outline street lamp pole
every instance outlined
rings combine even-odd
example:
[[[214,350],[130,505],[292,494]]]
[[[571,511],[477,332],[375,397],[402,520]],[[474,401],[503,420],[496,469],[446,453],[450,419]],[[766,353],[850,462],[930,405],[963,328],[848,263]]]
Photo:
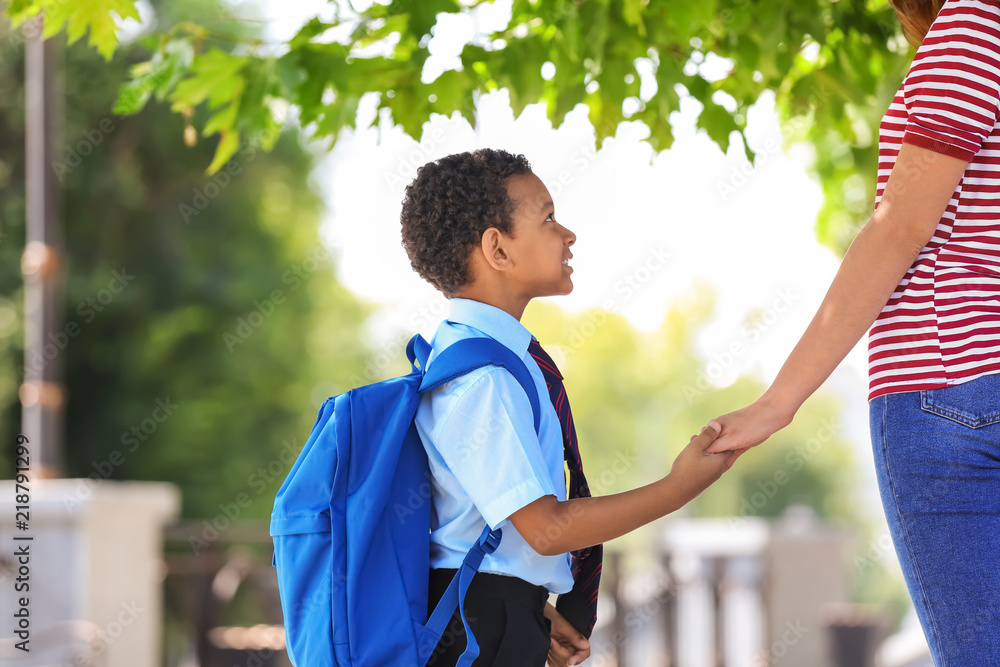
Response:
[[[24,378],[19,392],[22,405],[22,431],[30,440],[31,466],[34,477],[60,477],[63,473],[64,392],[62,382],[62,355],[69,340],[68,332],[63,331],[63,266],[62,237],[59,221],[61,202],[60,187],[50,167],[56,159],[62,110],[58,39],[42,40],[41,24],[44,19],[39,16],[33,30],[26,25],[25,62],[26,194],[26,248],[21,262],[24,279],[25,307],[25,351]]]

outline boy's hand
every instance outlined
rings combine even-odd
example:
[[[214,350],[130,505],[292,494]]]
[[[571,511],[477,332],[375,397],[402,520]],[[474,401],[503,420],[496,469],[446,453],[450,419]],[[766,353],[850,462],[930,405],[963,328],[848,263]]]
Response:
[[[705,452],[720,433],[710,426],[706,426],[698,436],[692,436],[691,440],[674,461],[668,477],[672,487],[681,493],[685,503],[693,499],[719,478],[727,468],[727,461],[730,457],[729,453],[717,454],[709,454]]]
[[[590,656],[590,641],[580,633],[550,604],[546,603],[544,614],[551,622],[551,631],[550,646],[547,664],[553,667],[565,667],[569,665],[579,665]]]

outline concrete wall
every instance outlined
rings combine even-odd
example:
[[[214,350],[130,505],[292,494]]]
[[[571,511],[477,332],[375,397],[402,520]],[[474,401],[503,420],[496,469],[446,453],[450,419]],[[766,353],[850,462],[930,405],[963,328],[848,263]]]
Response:
[[[15,528],[15,482],[8,480],[0,481],[0,665],[24,666],[65,664],[92,667],[158,667],[161,653],[162,526],[178,517],[181,499],[175,486],[165,483],[127,482],[87,479],[31,480],[29,530]],[[16,635],[21,596],[28,599],[30,654],[19,650],[14,646],[24,638]],[[15,552],[28,546],[27,582]],[[27,593],[15,590],[18,583],[29,585]]]

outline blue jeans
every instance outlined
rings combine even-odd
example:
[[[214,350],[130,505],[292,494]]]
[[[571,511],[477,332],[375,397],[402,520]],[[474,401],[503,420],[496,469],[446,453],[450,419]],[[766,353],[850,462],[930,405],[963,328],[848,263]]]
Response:
[[[977,667],[1000,666],[1000,373],[942,389],[904,392],[880,396],[870,401],[870,422],[877,478],[888,525],[908,588],[937,667]]]

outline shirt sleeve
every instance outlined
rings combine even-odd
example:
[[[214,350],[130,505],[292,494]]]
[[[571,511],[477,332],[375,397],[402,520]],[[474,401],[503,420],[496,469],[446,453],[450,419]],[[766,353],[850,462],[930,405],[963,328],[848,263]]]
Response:
[[[446,413],[437,420],[432,439],[442,458],[489,525],[496,529],[513,513],[535,500],[546,495],[556,495],[545,462],[538,437],[534,430],[532,410],[527,396],[517,380],[505,369],[490,366],[480,375],[470,374],[459,380],[468,382],[468,386],[457,388]]]
[[[990,3],[968,1],[946,4],[922,43],[903,86],[904,102],[909,116],[902,142],[968,161],[977,154],[986,138],[993,132],[1000,110],[1000,25],[1000,9]]]

